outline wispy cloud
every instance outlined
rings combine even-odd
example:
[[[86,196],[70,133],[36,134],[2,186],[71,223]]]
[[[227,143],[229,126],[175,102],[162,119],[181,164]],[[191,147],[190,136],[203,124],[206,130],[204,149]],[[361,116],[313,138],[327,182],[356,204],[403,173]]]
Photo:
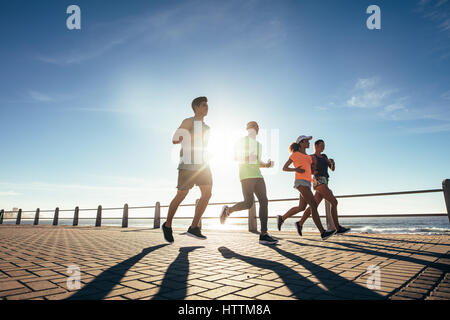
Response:
[[[379,82],[379,78],[377,77],[371,77],[373,78],[368,78],[358,79],[355,86],[356,89],[368,89],[373,87]]]
[[[25,90],[20,93],[15,95],[8,99],[1,100],[0,102],[7,104],[24,104],[53,103],[62,102],[74,99],[73,95],[64,94],[56,93],[50,93],[31,89],[33,90]]]
[[[47,94],[42,93],[37,91],[29,91],[29,95],[34,101],[41,102],[50,102],[54,101],[54,98]]]
[[[416,11],[420,13],[422,17],[430,21],[434,24],[436,28],[444,37],[443,44],[436,48],[440,53],[440,59],[444,60],[450,57],[450,42],[448,38],[450,38],[450,0],[418,0]]]
[[[450,90],[449,90],[445,92],[441,95],[441,98],[446,100],[450,100]]]
[[[409,133],[418,134],[437,133],[444,132],[449,132],[450,130],[450,121],[446,123],[438,124],[434,125],[417,127],[408,128],[404,129]]]
[[[283,22],[275,13],[256,14],[259,3],[252,1],[245,3],[238,1],[216,2],[194,1],[180,3],[170,8],[156,12],[146,12],[138,15],[125,17],[111,22],[98,23],[86,31],[87,35],[75,46],[82,49],[67,52],[63,50],[59,53],[38,54],[36,58],[43,62],[58,65],[68,65],[77,64],[100,57],[123,45],[146,44],[161,44],[171,42],[177,42],[194,37],[205,32],[212,34],[217,30],[229,37],[228,44],[240,40],[242,45],[255,45],[265,48],[277,47],[280,42],[286,40],[286,34]]]
[[[116,39],[108,42],[103,42],[103,44],[101,39],[100,43],[94,46],[80,50],[54,55],[52,56],[39,54],[36,58],[40,61],[51,64],[60,65],[65,65],[78,64],[83,62],[89,60],[99,57],[118,46],[126,41],[126,39]]]
[[[17,196],[22,194],[14,191],[0,191],[0,196]]]
[[[362,108],[376,108],[383,107],[387,98],[396,91],[396,89],[382,88],[377,85],[379,82],[379,77],[373,77],[371,78],[366,78],[358,79],[354,87],[352,96],[347,100],[347,106],[351,107]]]
[[[399,121],[408,123],[412,126],[406,128],[400,127],[408,133],[433,133],[450,131],[450,106],[448,106],[448,100],[450,100],[450,91],[447,91],[433,98],[429,99],[424,103],[407,95],[402,94],[401,90],[396,88],[390,88],[383,85],[380,77],[358,78],[349,94],[350,97],[346,99],[345,106],[351,108],[356,108],[367,111],[371,116],[377,116],[383,119],[391,121]],[[417,126],[417,122],[422,120],[432,124],[424,126]]]

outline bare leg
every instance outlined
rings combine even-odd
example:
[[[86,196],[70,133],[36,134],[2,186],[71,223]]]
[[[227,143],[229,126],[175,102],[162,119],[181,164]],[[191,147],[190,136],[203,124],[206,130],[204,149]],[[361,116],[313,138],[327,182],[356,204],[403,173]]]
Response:
[[[204,212],[208,204],[211,197],[211,193],[212,187],[211,185],[206,185],[204,186],[199,186],[199,187],[201,191],[201,196],[199,200],[195,209],[195,213],[191,226],[192,228],[197,227]]]
[[[304,223],[311,214],[311,209],[312,208],[308,207],[301,218],[299,222],[300,226],[303,226]],[[320,192],[318,191],[316,191],[314,197],[316,201],[318,207],[323,198]]]
[[[284,221],[288,218],[306,209],[307,204],[304,200],[301,194],[300,193],[299,204],[299,205],[290,209],[282,216],[282,220]]]
[[[337,200],[330,189],[329,189],[327,185],[324,184],[320,186],[319,185],[318,190],[320,187],[320,193],[323,197],[325,199],[330,202],[331,206],[331,213],[334,225],[337,230],[340,226],[340,225],[338,221],[337,210],[337,206],[338,202]]]
[[[302,196],[311,209],[312,217],[316,226],[321,234],[325,231],[321,223],[319,215],[317,209],[317,204],[310,188],[311,187],[299,186],[297,189],[299,190]]]
[[[171,227],[173,218],[179,206],[189,192],[189,190],[178,190],[176,195],[172,201],[171,202],[169,206],[167,218],[165,222],[166,227],[172,228]]]

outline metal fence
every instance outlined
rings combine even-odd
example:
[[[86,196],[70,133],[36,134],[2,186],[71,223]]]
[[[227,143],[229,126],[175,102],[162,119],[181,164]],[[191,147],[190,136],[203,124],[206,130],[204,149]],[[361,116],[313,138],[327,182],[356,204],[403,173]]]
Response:
[[[33,225],[39,225],[40,213],[45,212],[54,212],[52,225],[58,225],[59,213],[66,211],[74,211],[72,226],[78,226],[79,219],[95,219],[93,218],[79,217],[80,211],[96,211],[95,222],[95,227],[100,227],[103,219],[117,219],[119,218],[102,217],[103,211],[114,210],[123,210],[122,219],[122,227],[128,227],[128,221],[131,219],[154,219],[154,228],[160,228],[161,214],[161,208],[168,208],[170,205],[161,205],[159,201],[153,206],[145,206],[129,207],[127,203],[123,207],[115,208],[104,208],[100,205],[96,208],[79,209],[78,205],[75,209],[68,209],[60,210],[58,206],[55,210],[41,210],[38,208],[34,211],[26,211],[18,210],[16,218],[4,218],[5,210],[0,210],[0,225],[5,220],[16,220],[16,225],[20,225],[22,220],[22,213],[35,213]],[[416,194],[432,193],[443,192],[445,204],[446,204],[447,214],[432,214],[435,216],[443,216],[447,215],[450,222],[450,179],[445,179],[442,183],[442,189],[435,189],[408,191],[363,194],[343,195],[336,196],[336,198],[353,198]],[[154,209],[154,217],[143,217],[137,218],[129,217],[128,213],[130,209]],[[257,231],[257,217],[255,203],[248,212],[248,227],[249,231],[253,232]],[[428,214],[414,214],[410,215],[350,215],[340,216],[341,218],[350,217],[406,217],[431,216]],[[333,223],[331,217],[331,206],[329,202],[325,201],[327,229],[334,229]],[[270,202],[275,202],[298,201],[298,198],[288,198],[286,199],[277,199],[267,200]],[[218,202],[207,204],[210,206],[235,204],[238,202]],[[198,199],[195,204],[181,204],[180,207],[196,207]],[[188,219],[193,217],[177,217],[174,219]],[[203,217],[202,219],[217,219],[217,217]],[[247,218],[245,217],[235,217],[238,218]],[[199,226],[201,227],[201,219]]]

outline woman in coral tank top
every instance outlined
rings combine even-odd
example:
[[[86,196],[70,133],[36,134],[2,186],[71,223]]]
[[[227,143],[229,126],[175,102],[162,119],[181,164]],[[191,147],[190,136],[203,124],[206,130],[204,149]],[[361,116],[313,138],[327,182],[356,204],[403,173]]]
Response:
[[[295,181],[294,186],[300,193],[299,205],[292,208],[282,216],[278,215],[278,229],[281,230],[281,226],[286,219],[293,215],[306,209],[307,205],[310,205],[312,217],[316,226],[320,231],[322,240],[326,240],[336,232],[337,230],[327,231],[323,228],[317,209],[317,203],[311,190],[312,174],[315,170],[315,159],[306,153],[306,149],[310,147],[310,141],[313,137],[301,135],[295,142],[291,144],[289,148],[291,155],[283,167],[283,171],[295,172]],[[294,168],[289,167],[293,164]]]

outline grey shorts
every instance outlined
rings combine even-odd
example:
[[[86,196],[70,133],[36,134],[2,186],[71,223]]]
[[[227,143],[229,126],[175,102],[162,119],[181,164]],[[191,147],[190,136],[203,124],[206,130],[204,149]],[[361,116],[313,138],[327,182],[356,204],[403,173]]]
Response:
[[[311,182],[306,180],[300,179],[296,179],[294,184],[294,188],[298,188],[299,186],[303,186],[311,188]]]
[[[188,190],[194,187],[194,185],[201,186],[212,186],[212,177],[211,172],[209,166],[204,169],[200,170],[192,170],[178,169],[178,183],[177,188],[180,190]]]

